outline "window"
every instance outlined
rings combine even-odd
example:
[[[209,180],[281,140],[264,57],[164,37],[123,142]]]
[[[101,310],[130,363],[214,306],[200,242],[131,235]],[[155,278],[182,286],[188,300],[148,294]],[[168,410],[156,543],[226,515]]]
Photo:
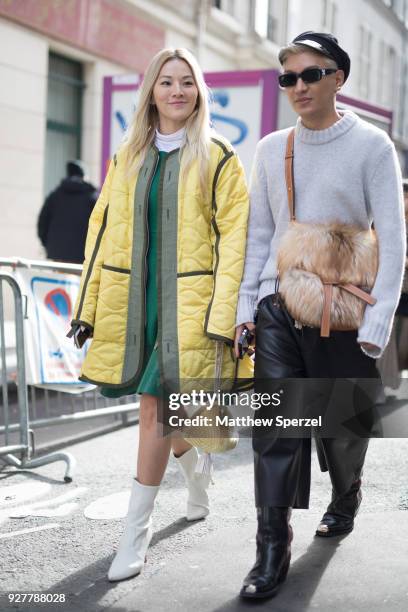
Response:
[[[400,21],[404,21],[405,5],[406,4],[405,0],[394,0],[392,4],[392,8],[395,13]]]
[[[336,3],[332,0],[322,0],[322,26],[324,30],[334,33],[336,28],[337,8]]]
[[[383,2],[387,7],[391,8],[400,20],[403,21],[406,16],[407,6],[407,0],[383,0]]]
[[[378,66],[379,70],[378,75],[378,82],[377,95],[379,104],[392,109],[396,102],[397,88],[396,57],[396,53],[394,48],[381,41],[379,48],[379,59]]]
[[[378,82],[377,93],[378,103],[389,108],[393,108],[397,102],[398,91],[399,85],[397,77],[396,63],[397,59],[395,49],[381,40],[379,48],[378,65]]]
[[[81,149],[81,128],[82,94],[84,86],[82,74],[82,64],[50,52],[49,58],[47,104],[47,116],[44,191],[46,195],[56,186],[65,175],[65,167],[66,161],[80,157]]]
[[[269,40],[279,43],[279,39],[280,11],[281,7],[279,2],[276,0],[256,0],[255,11],[255,30],[258,35]]]
[[[277,3],[273,0],[269,0],[268,4],[267,21],[267,38],[272,41],[278,42],[279,36],[279,17],[276,12],[277,8]]]
[[[407,108],[408,96],[408,91],[407,87],[408,81],[408,60],[405,56],[402,60],[403,64],[401,83],[400,94],[399,119],[399,131],[402,135],[404,139],[408,137],[408,116],[405,109]],[[408,169],[408,159],[406,162],[406,172]]]
[[[360,46],[359,51],[359,93],[362,97],[367,98],[370,96],[370,89],[371,59],[372,33],[366,26],[360,26],[359,31],[359,42]]]
[[[379,104],[384,104],[384,94],[385,90],[384,86],[386,78],[385,53],[386,46],[384,41],[382,39],[379,44],[379,50],[377,66],[377,99]]]
[[[231,15],[234,15],[234,0],[212,0],[212,3],[214,7],[227,13]]]
[[[337,19],[337,6],[333,1],[332,5],[331,20],[331,26],[330,31],[333,33],[335,33],[336,29]]]
[[[391,108],[394,106],[397,83],[396,82],[396,53],[394,47],[388,46],[384,58],[386,67],[385,72],[384,91],[383,102],[387,107]]]

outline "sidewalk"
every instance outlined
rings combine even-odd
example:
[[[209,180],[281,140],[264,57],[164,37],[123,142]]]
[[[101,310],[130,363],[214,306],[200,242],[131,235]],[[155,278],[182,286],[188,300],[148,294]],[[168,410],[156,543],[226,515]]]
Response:
[[[110,509],[105,497],[129,490],[137,452],[137,425],[66,447],[77,458],[78,466],[72,484],[63,484],[64,465],[59,463],[16,474],[12,468],[0,469],[0,544],[1,548],[0,609],[30,612],[39,609],[87,612],[104,610],[143,612],[211,612],[251,609],[253,604],[240,602],[237,595],[244,577],[254,560],[255,513],[253,501],[253,466],[251,440],[242,438],[236,450],[216,457],[215,483],[210,489],[211,513],[205,521],[189,523],[184,519],[186,490],[175,460],[171,458],[154,512],[154,536],[143,575],[120,583],[110,584],[105,577],[124,526],[121,518],[87,519],[83,511],[98,499],[104,509]],[[351,612],[374,610],[378,612],[402,612],[408,608],[408,439],[388,440],[371,440],[366,462],[363,502],[354,532],[345,538],[326,540],[314,538],[314,530],[330,498],[329,477],[319,471],[316,456],[312,461],[312,488],[310,511],[294,511],[293,561],[287,581],[275,599],[255,605],[273,610],[292,612],[312,610]],[[67,603],[55,605],[9,604],[3,593],[65,593]],[[28,513],[20,518],[9,517],[33,502],[43,503],[49,516],[34,516]]]
[[[119,600],[110,609],[116,612],[151,611],[162,610],[164,600],[168,611],[183,612],[188,608],[203,612],[232,612],[256,608],[273,610],[277,612],[302,612],[309,610],[340,612],[351,611],[403,612],[408,609],[408,512],[398,511],[362,515],[354,532],[347,537],[327,539],[312,537],[320,516],[296,512],[293,520],[294,536],[291,567],[287,580],[275,598],[261,602],[246,602],[237,597],[242,581],[254,559],[254,524],[240,529],[226,528],[208,537],[197,547],[170,563],[159,573],[147,580],[142,579],[131,594]]]

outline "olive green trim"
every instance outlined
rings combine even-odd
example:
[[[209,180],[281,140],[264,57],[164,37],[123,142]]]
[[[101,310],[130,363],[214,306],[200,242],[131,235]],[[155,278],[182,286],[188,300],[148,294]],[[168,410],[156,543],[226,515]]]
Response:
[[[118,389],[125,388],[130,386],[130,382],[114,384],[112,383],[107,383],[104,381],[99,381],[88,377],[84,375],[78,377],[79,380],[102,387],[114,389]],[[241,379],[235,378],[232,386],[229,390],[229,392],[235,391],[239,390],[240,391],[250,390],[254,384],[254,379],[250,378]]]
[[[116,152],[113,157],[114,166],[116,167],[117,165],[117,157]]]
[[[134,205],[132,246],[131,269],[129,288],[128,308],[125,352],[121,380],[122,386],[126,386],[137,380],[143,368],[143,362],[145,335],[146,307],[146,260],[149,240],[148,233],[148,201],[151,185],[157,166],[159,158],[158,152],[151,147],[138,174],[134,197]]]
[[[207,270],[203,271],[194,271],[190,272],[180,273],[177,274],[177,278],[180,278],[192,276],[209,275],[213,275],[213,271],[211,270]]]
[[[101,225],[90,261],[88,268],[83,286],[80,300],[76,316],[78,320],[81,314],[85,298],[86,291],[89,280],[92,273],[93,268],[98,252],[103,235],[106,228],[107,222],[107,218],[109,205],[108,203],[104,211],[103,220]]]
[[[176,148],[178,149],[173,149],[173,150],[167,153],[166,157],[167,159],[172,156],[181,151],[181,147]]]
[[[84,375],[82,375],[78,377],[79,380],[102,387],[111,388],[118,388],[116,389],[125,388],[129,386],[130,386],[130,381],[123,383],[114,384],[101,381],[95,380]]]
[[[208,334],[208,323],[210,319],[211,309],[214,301],[216,285],[217,285],[217,276],[218,266],[220,259],[220,245],[221,235],[215,218],[217,213],[217,200],[216,193],[218,178],[220,175],[221,171],[229,159],[235,155],[234,151],[228,151],[219,163],[215,172],[214,177],[212,191],[212,202],[213,216],[211,220],[215,235],[215,245],[214,249],[215,255],[214,278],[213,290],[210,302],[208,305],[204,323],[204,333]],[[221,142],[217,140],[214,141],[221,146],[225,151],[227,150]]]
[[[237,378],[235,373],[235,376],[232,387],[229,390],[229,392],[236,391],[241,391],[250,390],[254,385],[254,378]],[[100,386],[108,388],[116,388],[118,389],[128,387],[130,382],[126,383],[121,383],[117,384],[107,383],[103,381],[99,381],[89,378],[84,375],[79,376],[79,380]]]
[[[241,360],[237,359],[235,361],[235,371],[234,380],[232,388],[232,391],[241,391],[250,390],[254,385],[254,378],[238,378],[239,366]]]
[[[162,222],[162,204],[163,182],[164,172],[163,174],[164,158],[161,161],[162,164],[160,169],[161,173],[159,178],[158,199],[157,205],[158,207],[157,220],[158,218],[157,239],[157,282],[158,318],[157,325],[157,338],[156,342],[157,346],[157,354],[160,377],[160,385],[163,381],[163,373],[164,369],[163,358],[163,351],[162,347],[163,343],[163,338],[162,319],[163,313],[162,290],[162,272],[161,268],[162,260],[162,248],[163,230],[161,220]]]
[[[216,188],[219,176],[224,166],[229,159],[235,155],[234,151],[230,151],[224,156],[217,166],[214,176],[213,182],[212,193],[212,207],[215,213],[217,212],[216,193]]]
[[[213,137],[210,140],[219,146],[223,151],[225,155],[229,153],[230,152],[227,148],[225,144],[221,141]]]
[[[112,271],[126,274],[130,274],[131,272],[131,270],[129,269],[112,266],[106,264],[102,264],[102,269]]]
[[[216,187],[220,173],[228,160],[236,154],[232,151],[229,151],[221,160],[218,165],[214,176],[212,190],[212,209],[213,211],[212,224],[216,238],[215,243],[215,256],[216,260],[214,268],[214,279],[212,296],[207,309],[204,326],[204,331],[208,336],[208,326],[211,310],[215,296],[217,275],[219,260],[219,245],[221,237],[216,221],[217,206],[216,197]],[[221,146],[222,142],[216,141]]]
[[[216,285],[216,280],[219,262],[219,253],[220,233],[214,217],[213,216],[212,223],[213,227],[216,238],[215,245],[215,258],[216,260],[214,270],[214,275],[213,290],[212,294],[211,299],[208,306],[205,318],[204,327],[204,331],[208,336],[208,331],[207,331],[211,309],[214,301]]]
[[[217,213],[217,200],[216,193],[218,178],[222,169],[229,159],[235,155],[234,151],[230,151],[224,155],[224,156],[218,165],[214,175],[212,191],[212,202],[213,216],[211,220],[215,235],[215,242],[214,251],[215,255],[214,278],[213,290],[210,302],[208,305],[207,311],[205,315],[204,328],[204,333],[208,334],[208,323],[210,319],[211,309],[214,301],[216,284],[217,284],[217,276],[218,266],[220,259],[220,244],[221,236],[215,217]],[[218,141],[215,142],[221,146],[223,144]]]
[[[213,340],[221,341],[229,345],[229,346],[233,346],[235,341],[230,338],[223,336],[207,332],[207,337]]]
[[[158,197],[158,246],[157,259],[158,263],[157,276],[158,308],[158,359],[161,383],[166,392],[176,392],[180,389],[179,355],[178,335],[177,274],[178,211],[178,188],[180,168],[179,156],[168,154],[162,160]]]
[[[234,381],[233,388],[232,386],[232,391],[244,391],[252,389],[254,385],[254,379],[252,378],[236,378]]]

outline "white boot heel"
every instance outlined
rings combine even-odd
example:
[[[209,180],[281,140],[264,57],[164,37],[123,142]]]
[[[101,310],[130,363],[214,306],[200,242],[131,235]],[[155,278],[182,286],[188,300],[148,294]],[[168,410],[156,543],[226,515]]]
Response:
[[[132,488],[126,520],[124,532],[120,540],[118,550],[109,570],[108,575],[109,581],[119,581],[136,575],[140,573],[144,564],[147,550],[152,537],[152,523],[151,516],[153,511],[154,503],[159,487],[155,486],[142,485],[137,480],[133,480]]]
[[[188,490],[187,510],[186,517],[188,521],[192,521],[205,518],[209,513],[209,500],[207,492],[211,479],[210,474],[201,474],[195,473],[195,470],[199,456],[196,448],[192,448],[179,457],[176,458],[185,478]]]

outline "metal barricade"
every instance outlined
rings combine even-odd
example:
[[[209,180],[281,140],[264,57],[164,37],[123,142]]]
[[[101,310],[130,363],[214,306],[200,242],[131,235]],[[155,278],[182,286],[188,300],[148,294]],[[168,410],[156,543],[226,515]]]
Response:
[[[0,327],[1,349],[2,379],[2,390],[4,414],[4,428],[5,446],[0,447],[0,459],[7,464],[23,469],[34,468],[61,460],[67,464],[64,478],[65,482],[71,482],[75,464],[75,458],[67,452],[53,452],[35,459],[31,459],[32,446],[29,439],[33,434],[29,427],[28,408],[28,397],[25,370],[25,359],[23,313],[23,302],[20,288],[12,275],[0,274]],[[14,310],[16,337],[17,367],[17,380],[19,415],[20,419],[19,426],[19,444],[9,444],[10,432],[6,354],[4,319],[3,283],[8,283],[13,293],[14,301]],[[15,453],[20,453],[21,459],[16,458]]]
[[[130,415],[138,416],[139,402],[136,395],[114,400],[99,396],[96,387],[74,396],[62,391],[49,391],[46,385],[29,385],[29,390],[26,380],[24,328],[24,297],[20,287],[13,275],[0,270],[0,344],[1,366],[1,389],[3,412],[0,417],[3,422],[0,425],[0,461],[21,469],[35,468],[56,461],[64,461],[66,465],[64,480],[71,483],[76,463],[74,458],[69,452],[52,452],[33,459],[35,453],[34,430],[51,426],[59,426],[104,417],[120,418],[122,427],[128,425]],[[3,291],[4,283],[10,287],[13,295],[16,351],[16,377],[17,399],[16,406],[12,406],[10,402],[9,383],[7,368],[4,297]],[[27,267],[58,272],[80,274],[83,266],[45,261],[31,261],[12,258],[13,259],[0,259],[0,268],[9,267]],[[42,405],[42,415],[38,415],[37,405]],[[42,404],[38,399],[38,394],[43,394]],[[65,408],[69,402],[70,412]],[[14,408],[12,416],[9,408]],[[17,458],[14,454],[19,454],[21,458]],[[16,419],[16,409],[19,415]],[[50,406],[54,401],[54,407]]]

